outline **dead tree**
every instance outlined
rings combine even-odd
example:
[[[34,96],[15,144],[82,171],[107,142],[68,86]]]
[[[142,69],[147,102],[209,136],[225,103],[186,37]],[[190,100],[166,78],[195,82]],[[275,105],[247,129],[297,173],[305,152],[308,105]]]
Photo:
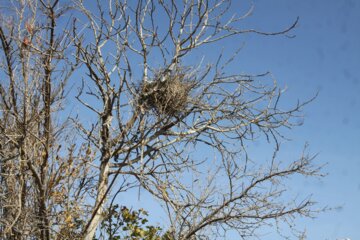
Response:
[[[66,131],[67,120],[59,119],[59,114],[64,108],[64,100],[66,92],[65,86],[72,73],[76,68],[76,62],[71,62],[71,42],[66,29],[69,25],[64,23],[59,26],[58,21],[65,19],[69,8],[64,5],[60,5],[58,0],[50,1],[5,1],[1,2],[0,47],[1,60],[0,65],[1,76],[0,95],[0,182],[0,239],[55,239],[64,227],[71,222],[69,219],[82,195],[81,191],[82,187],[77,187],[78,195],[74,197],[74,192],[71,186],[75,184],[76,179],[88,168],[82,166],[80,162],[74,160],[80,158],[81,147],[71,145],[74,137]]]

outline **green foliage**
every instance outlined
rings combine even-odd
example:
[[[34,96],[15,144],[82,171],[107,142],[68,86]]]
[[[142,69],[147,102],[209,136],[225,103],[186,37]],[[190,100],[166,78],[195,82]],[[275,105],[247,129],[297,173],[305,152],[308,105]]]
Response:
[[[101,234],[99,238],[93,238],[95,239],[126,240],[173,240],[173,238],[169,232],[163,233],[162,228],[156,226],[148,225],[148,212],[142,209],[137,210],[132,210],[125,207],[121,207],[116,204],[108,208],[106,215],[104,219],[101,224]]]

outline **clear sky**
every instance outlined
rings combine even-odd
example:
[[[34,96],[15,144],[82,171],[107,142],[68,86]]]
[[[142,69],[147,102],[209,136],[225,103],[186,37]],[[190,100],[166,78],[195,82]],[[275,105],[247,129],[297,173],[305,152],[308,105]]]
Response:
[[[305,141],[309,142],[311,152],[320,153],[316,160],[320,163],[328,163],[324,170],[329,174],[322,180],[301,180],[296,182],[298,188],[308,192],[312,192],[315,199],[322,205],[340,208],[319,215],[317,219],[305,221],[301,220],[297,222],[305,225],[308,232],[308,239],[324,240],[349,238],[353,240],[360,239],[360,94],[360,0],[254,0],[255,9],[253,15],[244,23],[244,27],[252,26],[264,31],[278,30],[290,23],[299,15],[300,19],[298,27],[292,32],[297,36],[291,39],[284,37],[264,37],[253,35],[248,35],[240,39],[245,42],[244,50],[240,53],[239,60],[241,68],[245,72],[270,70],[279,83],[288,86],[288,94],[285,99],[293,100],[298,98],[303,99],[319,91],[319,97],[305,109],[305,122],[303,126],[294,130],[291,134],[293,141],[286,143],[284,151],[290,155],[292,151],[297,151]],[[245,1],[239,1],[236,5],[240,11]],[[234,39],[232,44],[237,44]]]

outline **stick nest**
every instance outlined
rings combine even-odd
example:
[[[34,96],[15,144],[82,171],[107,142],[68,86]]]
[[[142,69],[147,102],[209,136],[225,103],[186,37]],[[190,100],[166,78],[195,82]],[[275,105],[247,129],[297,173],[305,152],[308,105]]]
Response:
[[[193,85],[190,81],[185,78],[185,74],[177,72],[178,73],[159,74],[155,74],[153,81],[149,82],[143,82],[140,86],[139,105],[143,111],[148,111],[153,110],[157,114],[170,116],[171,117],[176,116],[185,111],[189,101],[189,94]]]

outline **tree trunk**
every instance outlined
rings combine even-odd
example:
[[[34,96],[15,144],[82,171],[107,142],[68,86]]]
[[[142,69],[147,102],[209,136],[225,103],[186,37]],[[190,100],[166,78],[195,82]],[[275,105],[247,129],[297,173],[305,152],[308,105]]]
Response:
[[[108,184],[109,161],[110,160],[105,160],[107,161],[103,161],[100,167],[101,168],[100,172],[98,188],[98,192],[95,205],[94,211],[91,218],[86,227],[84,234],[84,240],[92,240],[95,234],[96,229],[103,219],[104,205],[106,201],[105,201]]]

